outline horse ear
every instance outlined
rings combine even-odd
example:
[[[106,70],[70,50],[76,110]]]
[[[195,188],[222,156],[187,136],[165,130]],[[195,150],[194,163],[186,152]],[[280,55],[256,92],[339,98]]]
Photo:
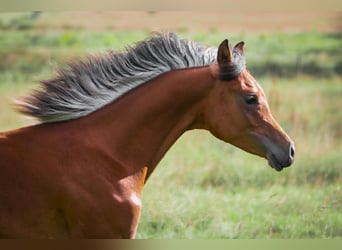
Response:
[[[224,39],[220,45],[219,45],[217,57],[217,61],[219,65],[220,66],[224,66],[231,65],[233,61],[233,58],[232,53],[230,49],[229,43],[227,39]]]
[[[233,47],[237,49],[243,54],[244,52],[243,48],[245,43],[242,41],[240,42]]]

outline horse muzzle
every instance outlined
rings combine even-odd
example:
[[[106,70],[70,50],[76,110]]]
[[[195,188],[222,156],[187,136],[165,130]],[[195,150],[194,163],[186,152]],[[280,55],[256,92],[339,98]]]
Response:
[[[291,166],[294,161],[295,152],[295,148],[293,143],[290,143],[286,154],[277,152],[272,152],[272,150],[267,153],[267,157],[268,163],[271,167],[278,171],[282,171],[284,167],[285,168]]]

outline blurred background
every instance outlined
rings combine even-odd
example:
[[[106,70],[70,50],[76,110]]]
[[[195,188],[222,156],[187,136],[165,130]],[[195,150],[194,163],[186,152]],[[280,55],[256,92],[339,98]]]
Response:
[[[342,12],[255,12],[143,11],[108,12],[104,11],[78,12],[37,12],[0,13],[0,130],[8,130],[32,124],[36,122],[15,112],[12,106],[13,101],[28,93],[37,86],[39,81],[54,76],[56,70],[74,58],[92,54],[101,54],[108,50],[121,50],[148,36],[154,31],[174,31],[184,38],[191,39],[209,46],[216,46],[227,37],[232,44],[244,40],[248,68],[264,89],[274,116],[295,142],[297,154],[296,162],[293,166],[279,173],[270,168],[265,160],[249,154],[216,139],[204,131],[191,131],[182,136],[166,155],[146,185],[143,195],[143,207],[137,238],[342,238],[342,61]]]

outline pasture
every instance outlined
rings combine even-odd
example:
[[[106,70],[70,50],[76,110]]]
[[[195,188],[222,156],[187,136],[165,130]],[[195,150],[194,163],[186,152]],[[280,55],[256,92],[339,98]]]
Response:
[[[196,31],[181,28],[175,31],[183,37],[214,46],[227,36],[233,44],[243,39],[246,43],[247,66],[264,89],[274,116],[295,142],[296,150],[296,160],[293,166],[279,173],[270,168],[265,160],[249,154],[218,140],[204,131],[191,131],[184,134],[170,150],[150,178],[143,192],[143,207],[137,238],[328,238],[342,238],[342,111],[341,107],[342,85],[342,63],[341,59],[342,49],[341,33],[310,31],[300,32],[258,31],[246,33],[236,31],[229,33],[218,30]],[[103,30],[91,30],[66,26],[55,29],[24,21],[17,17],[2,18],[0,33],[0,131],[7,130],[31,124],[35,121],[16,113],[11,106],[12,101],[29,92],[39,80],[53,76],[56,69],[72,58],[92,53],[101,53],[108,49],[121,49],[148,36],[149,31],[141,29],[125,31],[111,27]]]

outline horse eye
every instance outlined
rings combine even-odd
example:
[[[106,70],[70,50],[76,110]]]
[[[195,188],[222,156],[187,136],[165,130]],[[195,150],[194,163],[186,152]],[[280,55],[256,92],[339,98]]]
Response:
[[[258,99],[257,95],[253,94],[248,94],[250,95],[246,95],[244,98],[246,103],[251,105],[254,104],[258,104]]]

